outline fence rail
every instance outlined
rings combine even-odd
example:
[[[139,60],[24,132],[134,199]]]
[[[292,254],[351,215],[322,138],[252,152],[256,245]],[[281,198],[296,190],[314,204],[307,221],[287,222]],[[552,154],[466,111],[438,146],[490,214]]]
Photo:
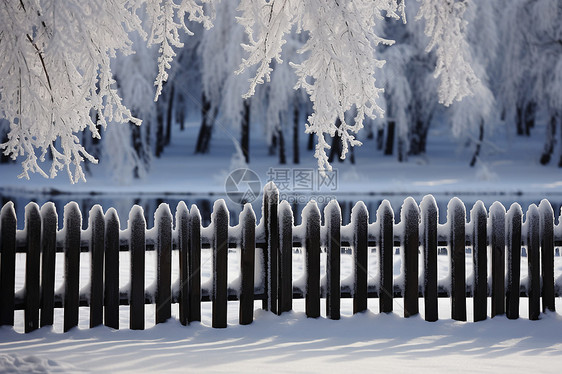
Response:
[[[212,301],[212,327],[227,327],[227,300],[239,300],[240,325],[253,322],[254,300],[262,300],[262,308],[277,314],[291,310],[293,298],[305,298],[306,316],[320,317],[321,299],[325,298],[327,318],[340,319],[341,298],[353,298],[353,314],[366,311],[368,298],[379,298],[379,312],[392,312],[394,298],[401,297],[404,301],[404,317],[419,314],[419,297],[424,297],[425,319],[432,322],[438,319],[438,297],[451,297],[451,318],[462,321],[467,319],[467,297],[472,296],[475,322],[486,319],[488,298],[491,304],[491,316],[503,314],[512,319],[519,317],[520,296],[528,297],[530,319],[540,319],[540,311],[555,310],[554,301],[560,290],[562,275],[555,280],[554,261],[559,252],[555,246],[562,245],[562,224],[555,225],[553,209],[547,200],[528,208],[524,222],[522,208],[516,202],[507,210],[497,201],[487,211],[482,202],[475,203],[467,222],[465,205],[455,197],[448,204],[446,224],[438,224],[438,208],[432,196],[425,196],[419,205],[411,198],[407,198],[402,206],[399,223],[395,223],[393,210],[386,199],[378,208],[375,221],[370,223],[366,206],[359,201],[352,210],[350,225],[342,226],[341,208],[334,200],[325,207],[323,224],[318,206],[312,201],[303,210],[302,224],[295,227],[290,204],[279,201],[279,192],[272,183],[264,189],[263,216],[259,225],[250,204],[246,205],[240,215],[240,225],[229,226],[229,214],[224,200],[215,201],[210,225],[203,228],[197,205],[188,209],[183,201],[178,204],[174,218],[167,203],[155,210],[155,228],[147,229],[142,207],[134,206],[130,211],[127,229],[121,230],[116,210],[111,208],[104,214],[99,204],[89,211],[87,230],[82,230],[82,214],[75,202],[65,205],[63,226],[59,231],[54,203],[46,203],[40,208],[35,202],[26,205],[24,230],[17,230],[17,219],[12,202],[5,204],[0,213],[0,325],[14,325],[14,311],[24,309],[25,333],[53,323],[54,308],[63,308],[64,332],[77,326],[79,306],[90,308],[90,328],[102,324],[119,329],[119,305],[130,305],[130,329],[144,329],[144,304],[156,304],[156,324],[171,318],[171,303],[179,303],[179,320],[184,325],[201,319],[201,301]],[[122,250],[130,253],[130,283],[126,289],[119,289],[119,254]],[[201,250],[207,248],[212,252],[211,287],[201,286]],[[293,283],[292,262],[295,249],[305,253],[304,284]],[[157,269],[154,289],[145,285],[146,251],[155,251]],[[228,285],[228,255],[231,248],[239,250],[239,282]],[[90,253],[89,285],[84,289],[79,288],[80,252]],[[23,290],[15,290],[16,253],[25,253],[25,284]],[[55,268],[58,251],[64,258],[64,284],[61,292],[55,292]],[[448,255],[449,280],[442,285],[438,280],[438,258],[440,252]],[[341,278],[342,255],[352,255],[352,278],[347,284]],[[178,251],[179,271],[177,286],[172,278],[172,251]],[[395,276],[393,260],[398,250],[401,257],[401,275]],[[528,274],[525,284],[521,283],[522,256],[527,258]],[[467,255],[471,257],[472,276],[467,279],[466,272]],[[326,255],[325,275],[321,273],[321,255],[324,251]],[[375,256],[375,269],[370,269],[369,256]]]

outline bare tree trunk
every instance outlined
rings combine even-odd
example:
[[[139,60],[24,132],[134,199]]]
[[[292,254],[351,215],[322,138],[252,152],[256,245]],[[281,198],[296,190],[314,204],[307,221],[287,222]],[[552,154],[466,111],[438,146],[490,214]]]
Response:
[[[162,105],[157,105],[157,115],[156,122],[157,126],[156,133],[156,141],[155,156],[160,157],[163,151],[164,147],[164,115]]]
[[[196,145],[195,153],[207,153],[209,150],[209,145],[212,134],[212,130],[214,122],[214,112],[212,116],[210,112],[211,107],[211,103],[207,99],[206,95],[203,92],[202,97],[202,121],[197,140]]]
[[[383,149],[384,143],[384,127],[382,126],[377,129],[376,145],[376,149],[380,151],[384,150]]]
[[[521,136],[524,135],[523,112],[522,106],[518,104],[516,107],[516,119],[517,135]]]
[[[183,131],[185,130],[185,122],[184,124],[186,111],[185,104],[184,95],[180,92],[176,94],[175,113],[175,117],[176,121],[180,126],[180,130]]]
[[[164,145],[165,146],[169,145],[171,140],[172,123],[173,107],[175,86],[172,83],[169,94],[167,95],[168,99],[167,105],[166,128],[165,136]]]
[[[553,114],[548,125],[547,130],[544,149],[542,156],[541,154],[540,164],[544,165],[548,164],[550,161],[553,153],[554,147],[556,141],[555,137],[556,127],[556,122],[557,120],[556,115]]]
[[[283,132],[280,129],[276,132],[278,133],[279,145],[279,163],[284,165],[285,163],[286,165],[286,158],[285,145],[284,136]]]
[[[479,141],[476,146],[475,152],[469,165],[473,168],[476,163],[478,159],[480,152],[484,136],[484,120],[481,120],[479,128]]]
[[[390,120],[387,124],[387,130],[385,146],[384,155],[392,155],[393,153],[394,142],[395,128],[395,122]]]
[[[525,135],[530,136],[530,129],[534,127],[535,123],[536,107],[537,107],[536,103],[532,101],[526,104],[524,115],[525,131]]]
[[[314,148],[314,134],[310,133],[309,136],[307,146],[307,150],[312,151]]]
[[[336,133],[332,138],[332,142],[329,156],[328,160],[331,164],[336,157],[337,157],[338,161],[342,162],[341,161],[342,149],[341,137],[339,136],[337,132]],[[338,129],[339,128],[341,124],[341,120],[338,118],[336,121],[335,125]]]
[[[299,119],[300,113],[299,108],[299,104],[296,99],[294,103],[293,120],[293,164],[300,164],[299,145]]]
[[[246,163],[250,162],[249,152],[250,118],[250,108],[249,104],[247,100],[245,100],[243,105],[244,107],[244,112],[241,125],[241,147]]]

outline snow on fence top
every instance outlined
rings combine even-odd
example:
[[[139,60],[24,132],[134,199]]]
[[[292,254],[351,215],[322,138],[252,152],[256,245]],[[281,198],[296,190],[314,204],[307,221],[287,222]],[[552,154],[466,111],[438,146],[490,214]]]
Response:
[[[223,200],[215,201],[211,224],[203,228],[197,206],[187,207],[184,202],[179,203],[174,217],[167,203],[155,211],[155,227],[148,231],[142,208],[136,205],[130,211],[127,230],[119,230],[119,217],[112,207],[104,214],[99,204],[90,209],[87,230],[81,230],[82,215],[76,202],[67,204],[64,210],[64,227],[57,229],[57,215],[54,204],[46,203],[41,209],[34,202],[25,207],[25,229],[17,230],[17,219],[12,201],[5,204],[0,213],[0,325],[14,325],[14,310],[24,310],[26,332],[53,323],[53,308],[64,308],[64,332],[78,325],[79,306],[90,307],[90,327],[103,324],[118,329],[118,305],[130,305],[130,329],[144,329],[144,304],[156,304],[156,324],[171,318],[171,303],[179,303],[179,319],[184,325],[201,319],[201,301],[212,301],[213,327],[226,327],[227,300],[240,301],[240,324],[249,324],[253,320],[254,300],[262,300],[263,308],[277,314],[291,310],[293,298],[305,298],[307,317],[319,317],[321,299],[325,297],[327,318],[340,319],[340,298],[353,298],[354,314],[367,310],[367,298],[379,298],[379,312],[392,313],[393,298],[404,298],[404,317],[419,314],[419,296],[424,298],[424,318],[430,322],[438,319],[437,297],[451,297],[451,318],[466,321],[467,296],[473,297],[475,322],[487,318],[487,302],[491,302],[491,316],[506,314],[508,318],[518,318],[520,295],[528,298],[530,319],[539,319],[541,311],[554,310],[554,298],[562,292],[562,269],[558,245],[562,245],[562,224],[555,225],[553,209],[547,200],[528,208],[524,222],[522,208],[514,203],[508,211],[499,203],[494,203],[488,212],[479,200],[470,211],[470,221],[466,220],[466,207],[457,197],[449,201],[446,224],[438,224],[438,209],[434,198],[426,195],[419,206],[412,197],[406,199],[401,210],[399,223],[394,223],[394,213],[388,201],[383,201],[372,223],[364,203],[358,201],[352,212],[350,225],[342,226],[341,207],[334,201],[325,207],[323,219],[316,203],[311,201],[303,211],[302,224],[296,227],[290,204],[279,201],[279,194],[274,184],[264,190],[263,219],[258,224],[251,205],[244,206],[238,226],[230,227],[228,210]],[[16,253],[26,254],[25,269],[16,269]],[[155,259],[154,272],[146,261],[147,257]],[[88,281],[80,288],[80,272]],[[144,282],[152,277],[153,283]]]

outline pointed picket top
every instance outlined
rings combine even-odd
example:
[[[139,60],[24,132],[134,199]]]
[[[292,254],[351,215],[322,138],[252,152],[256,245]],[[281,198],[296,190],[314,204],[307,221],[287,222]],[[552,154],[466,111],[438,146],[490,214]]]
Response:
[[[479,200],[474,203],[473,207],[470,211],[470,222],[473,223],[477,218],[478,217],[482,215],[487,215],[486,207],[485,207],[484,203],[480,200]]]
[[[177,231],[178,228],[182,218],[187,218],[189,215],[189,211],[185,202],[183,201],[179,201],[176,207],[175,217],[176,227],[175,227]]]
[[[393,223],[394,221],[394,210],[392,210],[392,205],[390,205],[390,201],[384,199],[381,204],[377,210],[377,222],[381,222],[384,216],[390,215],[392,219]]]
[[[172,214],[168,203],[161,203],[156,210],[154,214],[154,227],[158,227],[162,223],[163,219],[168,220],[172,223]]]
[[[190,219],[195,219],[199,222],[201,222],[201,214],[199,209],[196,204],[192,204],[189,213]]]
[[[420,208],[422,212],[432,212],[434,211],[438,213],[437,204],[435,199],[433,195],[429,194],[430,195],[425,195],[422,199],[420,203]]]
[[[226,203],[224,199],[219,199],[214,202],[213,209],[211,215],[211,222],[215,222],[216,219],[220,216],[225,215],[228,223],[229,221],[229,212]]]
[[[248,220],[252,220],[255,221],[256,219],[255,213],[251,204],[252,203],[245,203],[242,210],[239,215],[239,221],[240,223],[244,222]]]
[[[9,215],[12,216],[9,218],[16,219],[16,214],[14,204],[12,201],[10,201],[5,204],[4,205],[0,211],[0,215],[2,218],[3,219]]]

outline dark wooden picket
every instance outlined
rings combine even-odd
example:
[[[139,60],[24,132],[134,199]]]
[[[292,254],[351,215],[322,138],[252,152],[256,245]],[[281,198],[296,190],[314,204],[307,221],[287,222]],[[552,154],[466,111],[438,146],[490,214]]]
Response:
[[[351,224],[353,228],[353,257],[354,263],[353,310],[353,314],[363,312],[367,310],[367,305],[368,291],[367,287],[368,251],[368,212],[364,202],[358,202],[353,208],[352,213]]]
[[[199,210],[196,205],[192,205],[189,215],[189,235],[188,239],[189,277],[189,291],[188,318],[188,322],[201,321],[201,274],[200,270],[201,266],[201,216]]]
[[[287,201],[279,202],[279,194],[274,185],[269,184],[264,195],[264,217],[258,226],[252,206],[248,203],[240,214],[238,228],[230,231],[228,210],[223,200],[215,202],[209,228],[202,228],[199,209],[194,204],[190,209],[181,201],[176,208],[175,221],[167,204],[160,205],[155,214],[154,229],[148,234],[143,209],[136,205],[130,211],[128,229],[121,232],[117,212],[112,207],[104,214],[99,204],[90,209],[87,230],[82,231],[82,215],[76,203],[68,203],[64,208],[63,231],[57,233],[57,216],[54,204],[48,203],[41,208],[33,202],[25,207],[24,234],[17,231],[17,219],[13,203],[4,204],[0,212],[0,325],[14,325],[14,310],[24,310],[24,332],[30,332],[41,326],[53,325],[54,308],[63,308],[63,330],[67,331],[78,325],[79,306],[88,306],[90,311],[89,326],[94,327],[102,324],[119,329],[119,305],[129,304],[129,325],[131,329],[145,329],[145,304],[155,304],[155,323],[163,323],[172,316],[172,303],[179,303],[179,320],[182,325],[201,320],[201,301],[212,301],[212,327],[226,328],[228,300],[239,300],[239,324],[244,325],[254,322],[254,300],[262,300],[263,307],[277,314],[292,310],[293,297],[304,297],[306,317],[316,318],[321,316],[321,297],[326,297],[326,318],[341,319],[341,297],[353,298],[353,313],[366,312],[368,297],[378,297],[382,314],[392,312],[394,297],[404,297],[404,318],[418,314],[420,292],[424,299],[426,321],[438,321],[438,297],[451,296],[451,319],[462,321],[467,320],[466,297],[473,296],[475,322],[487,319],[487,297],[491,296],[491,317],[505,313],[511,320],[519,317],[520,292],[527,292],[530,320],[540,319],[541,311],[555,311],[554,303],[559,287],[554,278],[555,246],[561,245],[562,240],[554,225],[554,211],[547,199],[529,207],[524,225],[521,207],[514,203],[507,213],[500,203],[493,203],[488,213],[480,200],[471,210],[468,224],[464,204],[456,197],[448,203],[446,225],[438,226],[438,210],[434,197],[425,196],[419,206],[412,197],[404,200],[399,223],[394,223],[394,213],[388,201],[384,200],[378,209],[375,223],[369,224],[368,210],[364,203],[358,202],[352,210],[350,226],[342,229],[341,206],[334,200],[324,208],[324,225],[316,202],[308,203],[302,214],[302,226],[294,227],[292,208]],[[438,246],[448,245],[450,284],[438,289]],[[293,252],[294,248],[303,248],[305,263],[304,285],[293,288]],[[212,258],[212,290],[201,289],[201,249],[210,250]],[[228,248],[238,248],[240,263],[238,286],[228,285]],[[145,286],[145,251],[155,251],[157,265],[154,292]],[[119,289],[120,250],[130,253],[130,280],[128,289]],[[89,290],[79,290],[80,252],[88,252],[90,257]],[[64,292],[55,294],[56,251],[64,253]],[[352,248],[353,284],[341,284],[341,260]],[[23,290],[15,290],[16,251],[25,255],[25,285]],[[373,282],[377,286],[376,293],[368,288],[369,262],[369,247],[378,258],[379,278]],[[393,287],[395,249],[398,245],[402,256],[403,287]],[[528,261],[528,279],[521,290],[520,273],[522,244]],[[172,253],[175,249],[179,252],[179,268],[178,287],[172,284]],[[473,261],[473,284],[466,286],[465,261]],[[326,275],[321,284],[320,260],[323,249],[326,253]],[[423,285],[419,286],[419,258],[423,259]],[[255,280],[256,254],[260,263],[261,277]]]
[[[377,211],[377,221],[379,230],[378,241],[379,263],[380,268],[379,275],[379,289],[378,293],[379,299],[379,308],[381,313],[391,313],[393,309],[393,258],[394,250],[393,228],[394,216],[389,202],[385,199]]]
[[[546,200],[542,200],[539,205],[540,215],[540,236],[541,258],[542,290],[542,301],[543,311],[555,311],[554,269],[554,235],[553,231],[554,227],[554,212],[550,203]]]
[[[250,204],[246,204],[243,211],[240,213],[239,220],[241,227],[240,250],[240,294],[239,299],[240,303],[239,310],[239,323],[243,325],[252,324],[254,312],[254,282],[255,260],[255,230],[256,218]]]
[[[419,210],[417,205],[413,198],[409,197],[404,202],[402,207],[401,218],[404,226],[402,232],[403,239],[404,263],[404,317],[410,317],[419,313],[418,258],[419,246]]]
[[[212,326],[215,328],[227,328],[227,269],[228,243],[228,212],[224,200],[219,200],[215,202],[211,219],[213,227],[213,241],[212,248],[213,268],[212,282],[213,280],[212,297]]]
[[[1,252],[0,271],[0,326],[7,325],[14,326],[15,290],[16,246],[16,237],[17,221],[13,203],[9,202],[5,204],[0,212],[0,248]]]
[[[540,244],[540,238],[539,234],[540,230],[540,218],[538,209],[536,205],[533,204],[528,208],[526,217],[527,235],[527,249],[528,271],[528,282],[527,291],[529,306],[529,320],[535,320],[539,319],[540,311]]]
[[[264,262],[269,265],[263,269],[264,273],[264,281],[265,293],[263,301],[265,310],[269,310],[273,313],[278,314],[278,287],[279,281],[278,277],[279,257],[279,238],[278,215],[279,194],[278,190],[272,182],[265,185],[263,201],[263,215],[265,235]]]
[[[54,319],[54,294],[55,280],[56,242],[56,237],[58,217],[56,211],[55,205],[50,202],[43,205],[41,209],[42,226],[41,231],[41,300],[40,323],[40,327],[53,325]]]
[[[491,307],[491,317],[505,313],[505,248],[506,244],[505,235],[505,229],[506,225],[505,218],[506,214],[505,209],[500,203],[496,202],[491,207],[490,217],[491,225],[490,242],[491,250],[492,272]],[[487,274],[487,270],[483,270],[483,274]]]
[[[453,198],[448,205],[448,221],[450,225],[449,242],[450,257],[451,261],[450,265],[451,281],[451,318],[460,321],[466,321],[466,290],[465,267],[465,226],[466,216],[464,204],[457,198]]]
[[[145,242],[146,223],[141,206],[135,206],[131,211],[129,217],[129,231],[130,236],[129,245],[129,249],[131,258],[129,303],[130,307],[130,329],[135,330],[143,330],[145,321],[145,250],[146,240]]]
[[[26,257],[25,283],[26,290],[25,295],[24,329],[26,333],[36,330],[39,326],[40,290],[40,281],[39,276],[40,272],[41,238],[41,217],[39,207],[36,203],[32,202],[27,205],[25,211],[25,227],[27,236],[26,239],[27,248]]]
[[[312,318],[320,317],[320,222],[320,213],[316,202],[309,202],[303,210],[303,221],[305,225],[305,243],[304,250],[307,252],[305,257],[306,261],[305,265],[306,269],[306,281],[305,312],[307,317]]]
[[[89,226],[91,230],[90,245],[90,290],[90,327],[95,327],[103,323],[104,284],[104,259],[105,237],[105,221],[103,212],[101,206],[96,205],[90,210],[89,221]]]
[[[64,324],[63,329],[65,333],[78,325],[79,319],[79,279],[80,257],[80,248],[82,217],[78,205],[74,202],[70,202],[64,208],[64,226],[65,230],[64,249],[64,256],[65,260],[64,265]]]
[[[522,210],[519,204],[514,202],[507,213],[506,225],[507,231],[506,235],[507,239],[507,267],[506,312],[506,316],[510,319],[517,319],[519,316],[520,290],[520,274],[522,231]]]
[[[189,295],[189,256],[188,247],[189,241],[188,237],[189,233],[189,212],[185,202],[181,201],[178,205],[176,211],[176,225],[177,245],[179,252],[179,296],[178,300],[179,308],[179,320],[182,325],[188,325]]]
[[[474,322],[478,321],[485,320],[487,315],[487,215],[486,210],[482,201],[478,201],[474,206],[471,212],[472,234],[473,271],[473,306]]]
[[[105,218],[105,267],[104,302],[104,324],[109,327],[119,330],[119,307],[120,303],[119,280],[119,252],[120,248],[119,237],[119,219],[115,208],[110,208],[107,212]]]
[[[436,202],[433,196],[427,196],[423,198],[421,205],[422,239],[422,245],[424,253],[424,279],[423,292],[425,308],[425,320],[433,322],[438,320],[438,281],[437,272],[438,266],[437,259],[437,250],[438,238],[437,233],[438,211]]]
[[[172,243],[172,216],[168,204],[161,204],[155,214],[156,243],[157,259],[157,274],[155,295],[156,307],[155,314],[156,324],[162,323],[171,318],[171,265]]]
[[[279,312],[282,313],[292,310],[293,293],[292,274],[293,231],[292,233],[293,223],[293,215],[289,204],[285,200],[280,204],[278,213],[279,217],[279,249],[280,253],[279,258],[279,281],[278,304]]]
[[[326,314],[328,318],[335,320],[340,319],[341,295],[340,277],[341,275],[341,226],[342,222],[341,217],[341,209],[339,205],[336,201],[331,201],[325,208],[324,213],[326,229],[326,250],[327,254],[326,267]]]

